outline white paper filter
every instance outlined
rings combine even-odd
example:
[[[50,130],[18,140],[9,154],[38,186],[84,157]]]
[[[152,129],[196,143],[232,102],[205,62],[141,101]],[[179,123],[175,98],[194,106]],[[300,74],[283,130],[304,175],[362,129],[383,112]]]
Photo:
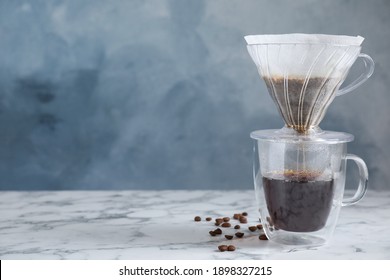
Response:
[[[258,35],[249,35],[244,37],[248,45],[265,44],[326,44],[339,45],[356,46],[360,46],[364,39],[363,37],[359,36],[332,35],[318,34],[303,34],[295,33],[293,34],[280,34]]]
[[[364,39],[362,36],[346,36],[315,34],[285,34],[281,35],[253,35],[245,36],[248,50],[259,71],[262,76],[315,76],[336,77],[342,79],[356,59],[360,52],[360,46]]]

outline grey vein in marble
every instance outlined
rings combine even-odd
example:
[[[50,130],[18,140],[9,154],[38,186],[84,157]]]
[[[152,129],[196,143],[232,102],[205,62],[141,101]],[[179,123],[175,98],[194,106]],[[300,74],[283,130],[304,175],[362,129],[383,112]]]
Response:
[[[381,192],[369,191],[366,196],[359,204],[343,208],[333,237],[329,244],[318,248],[302,250],[293,249],[258,239],[256,234],[251,234],[246,229],[246,238],[226,241],[223,236],[211,237],[207,232],[215,228],[211,222],[193,222],[194,215],[215,217],[228,216],[240,211],[248,211],[249,224],[256,224],[258,217],[252,191],[82,191],[65,191],[61,192],[0,192],[1,199],[0,210],[0,259],[7,259],[390,259],[390,192]],[[218,252],[217,246],[223,244],[234,244],[238,249],[234,252]],[[233,228],[225,231],[233,233]]]

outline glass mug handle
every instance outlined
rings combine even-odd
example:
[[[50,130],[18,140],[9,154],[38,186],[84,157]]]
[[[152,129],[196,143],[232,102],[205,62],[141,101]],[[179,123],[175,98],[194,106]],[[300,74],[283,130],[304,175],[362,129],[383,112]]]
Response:
[[[347,160],[353,160],[356,164],[358,166],[359,172],[359,184],[357,189],[353,197],[344,199],[343,200],[341,205],[343,206],[347,206],[355,204],[363,198],[367,190],[368,182],[368,170],[366,165],[364,161],[359,157],[353,154],[347,154],[345,158]]]
[[[358,87],[366,81],[373,74],[374,70],[374,66],[375,64],[373,60],[369,55],[362,53],[358,55],[358,57],[362,58],[364,63],[365,69],[364,73],[363,73],[355,80],[344,88],[338,90],[338,91],[335,96],[340,96],[346,93],[350,92]]]

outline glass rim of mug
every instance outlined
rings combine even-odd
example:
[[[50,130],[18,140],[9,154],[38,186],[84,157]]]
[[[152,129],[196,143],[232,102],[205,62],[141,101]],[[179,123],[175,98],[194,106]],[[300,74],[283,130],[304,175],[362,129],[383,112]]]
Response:
[[[301,134],[297,133],[289,128],[285,127],[281,129],[274,129],[258,130],[250,132],[250,137],[255,140],[267,141],[274,142],[297,143],[299,142],[306,143],[331,144],[335,144],[352,142],[354,139],[354,135],[345,132],[325,131],[319,129],[316,133],[310,134]]]

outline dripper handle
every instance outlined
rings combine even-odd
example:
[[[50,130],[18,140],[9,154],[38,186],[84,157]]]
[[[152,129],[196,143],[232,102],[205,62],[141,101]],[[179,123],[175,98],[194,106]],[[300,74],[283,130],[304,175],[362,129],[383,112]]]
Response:
[[[374,71],[374,66],[375,64],[373,60],[369,55],[362,53],[357,56],[361,58],[362,58],[364,63],[365,69],[364,73],[363,73],[355,80],[344,88],[338,90],[336,94],[336,96],[340,96],[351,91],[355,89],[365,82],[372,75]]]
[[[368,170],[366,165],[364,161],[359,157],[353,154],[347,154],[345,158],[347,160],[351,160],[355,162],[358,167],[359,171],[359,184],[357,189],[356,192],[353,197],[344,199],[343,200],[341,205],[343,206],[347,206],[352,205],[360,201],[364,196],[367,190],[368,184]]]

